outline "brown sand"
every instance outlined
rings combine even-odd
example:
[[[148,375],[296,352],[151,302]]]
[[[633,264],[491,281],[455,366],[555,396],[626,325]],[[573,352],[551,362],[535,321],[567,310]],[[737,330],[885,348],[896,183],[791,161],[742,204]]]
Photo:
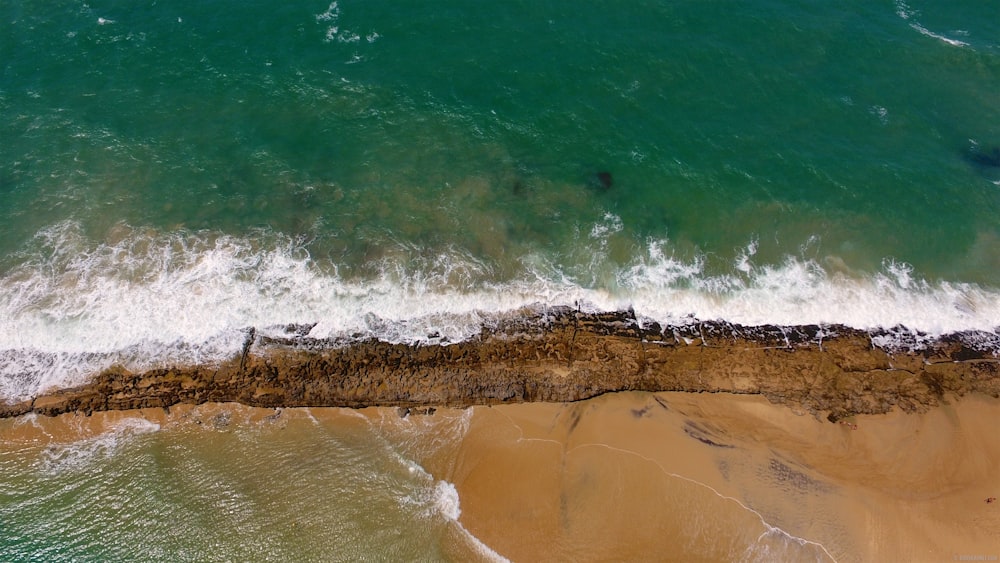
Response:
[[[865,415],[837,425],[751,395],[635,392],[612,394],[576,403],[537,403],[439,410],[431,416],[412,415],[403,422],[395,409],[310,409],[321,424],[371,424],[439,479],[455,483],[461,502],[460,524],[489,547],[512,560],[670,560],[703,561],[740,560],[895,561],[996,560],[1000,552],[1000,503],[988,504],[983,500],[1000,494],[1000,400],[974,395],[920,414]],[[158,424],[201,424],[207,427],[265,423],[276,411],[232,405],[207,404],[160,409],[13,419],[0,423],[0,444],[7,449],[53,441],[68,442],[112,430],[125,419],[143,418]],[[462,560],[469,550],[450,551]]]
[[[1000,491],[1000,433],[996,432],[1000,401],[975,396],[924,413],[860,416],[846,424],[832,424],[752,396],[669,393],[622,393],[571,404],[531,404],[478,408],[448,477],[457,485],[462,504],[461,521],[469,531],[512,560],[562,559],[611,560],[751,560],[924,561],[1000,556],[1000,505],[983,502]]]

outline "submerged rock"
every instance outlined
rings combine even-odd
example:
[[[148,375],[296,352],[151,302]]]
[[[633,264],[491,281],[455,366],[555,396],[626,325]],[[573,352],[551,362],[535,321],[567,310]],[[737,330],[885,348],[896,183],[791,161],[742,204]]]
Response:
[[[1000,147],[992,147],[992,149],[982,150],[974,149],[969,152],[969,159],[974,163],[980,166],[987,167],[996,168],[1000,167]]]
[[[602,191],[606,191],[613,187],[614,182],[612,174],[607,171],[598,171],[591,177],[590,182],[591,186]]]

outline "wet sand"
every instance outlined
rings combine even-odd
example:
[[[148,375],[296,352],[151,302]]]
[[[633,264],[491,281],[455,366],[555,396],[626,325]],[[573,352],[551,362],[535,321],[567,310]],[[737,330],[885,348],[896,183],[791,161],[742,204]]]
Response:
[[[562,559],[697,560],[746,560],[927,561],[1000,556],[1000,504],[983,501],[1000,493],[1000,434],[996,430],[1000,401],[976,396],[920,414],[862,415],[843,424],[832,424],[755,397],[724,394],[623,393],[566,405],[532,404],[478,408],[448,477],[457,485],[462,502],[462,522],[469,531],[512,560]]]
[[[319,425],[365,428],[438,479],[455,484],[462,512],[444,552],[456,560],[483,555],[464,530],[510,560],[624,560],[747,561],[994,560],[1000,555],[1000,503],[986,504],[984,499],[1000,495],[1000,400],[973,395],[920,414],[865,415],[834,424],[751,395],[632,392],[606,395],[577,403],[539,403],[438,410],[433,414],[402,417],[397,409],[261,409],[229,404],[179,405],[170,410],[156,409],[6,420],[0,426],[0,441],[7,450],[53,442],[72,442],[143,419],[166,428],[199,426],[216,430],[251,425],[281,427],[274,439],[288,440]]]

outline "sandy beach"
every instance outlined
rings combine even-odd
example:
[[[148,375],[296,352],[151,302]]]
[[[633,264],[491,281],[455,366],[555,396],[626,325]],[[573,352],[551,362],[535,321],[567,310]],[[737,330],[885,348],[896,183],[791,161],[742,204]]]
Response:
[[[935,561],[1000,556],[1000,506],[984,502],[1000,490],[1000,439],[995,430],[1000,401],[975,396],[920,414],[863,415],[836,425],[754,397],[723,394],[623,393],[567,405],[531,404],[478,409],[449,471],[462,499],[462,522],[475,535],[510,559],[738,560]]]
[[[1,421],[0,438],[6,450],[76,442],[144,421],[169,430],[203,428],[218,440],[219,431],[244,427],[277,428],[274,439],[306,441],[316,425],[372,431],[418,463],[436,479],[455,484],[461,512],[444,555],[453,560],[489,555],[475,548],[473,536],[500,555],[514,561],[540,560],[833,561],[907,560],[914,561],[994,560],[1000,553],[994,532],[1000,528],[1000,504],[984,502],[1000,492],[1000,436],[995,430],[1000,401],[975,395],[917,414],[862,415],[835,424],[752,395],[629,392],[573,403],[540,403],[449,409],[402,417],[399,409],[261,409],[232,404],[214,404],[54,417],[29,416]]]

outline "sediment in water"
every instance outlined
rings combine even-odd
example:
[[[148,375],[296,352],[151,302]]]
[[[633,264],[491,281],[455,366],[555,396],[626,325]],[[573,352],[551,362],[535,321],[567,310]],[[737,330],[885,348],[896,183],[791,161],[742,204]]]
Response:
[[[217,365],[180,366],[137,372],[118,367],[103,371],[85,385],[52,391],[17,404],[0,405],[0,418],[35,412],[44,415],[173,406],[180,403],[235,402],[262,407],[327,406],[463,406],[539,401],[568,403],[615,391],[672,391],[759,394],[774,402],[804,409],[834,421],[853,414],[879,414],[898,408],[907,412],[922,411],[952,396],[978,392],[1000,398],[1000,336],[994,332],[962,332],[931,339],[903,330],[864,331],[843,326],[742,326],[719,321],[695,322],[666,326],[638,318],[630,311],[587,313],[566,307],[518,312],[496,320],[476,337],[457,343],[400,344],[371,339],[314,339],[298,325],[289,326],[282,336],[264,336],[249,328],[244,346],[229,360]]]

